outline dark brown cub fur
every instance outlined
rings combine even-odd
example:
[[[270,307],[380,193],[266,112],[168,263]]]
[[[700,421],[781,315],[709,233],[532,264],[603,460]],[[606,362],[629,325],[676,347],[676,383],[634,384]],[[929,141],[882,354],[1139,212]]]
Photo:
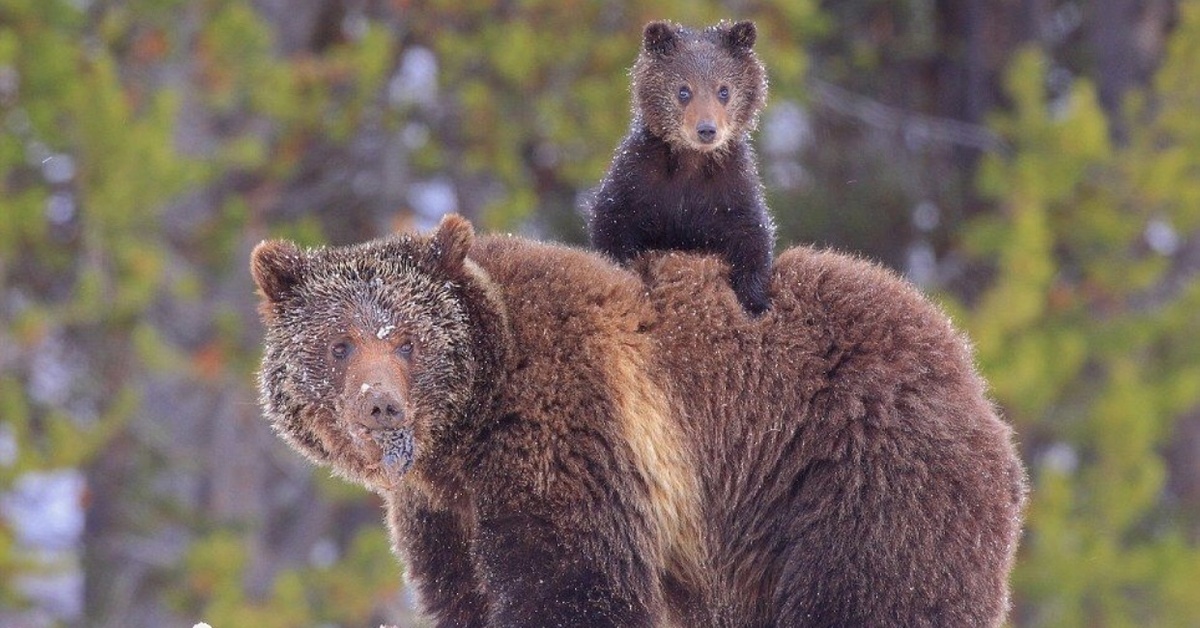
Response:
[[[744,308],[757,315],[769,307],[767,290],[774,228],[767,210],[749,137],[767,97],[766,73],[753,50],[757,32],[752,22],[723,23],[698,31],[667,22],[653,22],[645,26],[642,49],[633,68],[633,120],[630,131],[618,149],[590,209],[589,230],[593,246],[624,264],[650,248],[718,253],[729,265],[732,286]]]
[[[282,437],[310,458],[383,495],[395,546],[428,611],[440,626],[999,626],[1008,610],[1008,578],[1020,530],[1025,481],[1009,427],[997,417],[972,366],[969,348],[942,313],[895,275],[854,258],[797,247],[781,254],[771,275],[772,309],[749,319],[724,285],[727,267],[714,257],[672,253],[645,254],[627,271],[592,253],[510,237],[474,237],[466,220],[450,216],[431,237],[398,236],[351,247],[303,251],[285,242],[267,242],[255,249],[252,266],[268,334],[259,383],[264,411]]]

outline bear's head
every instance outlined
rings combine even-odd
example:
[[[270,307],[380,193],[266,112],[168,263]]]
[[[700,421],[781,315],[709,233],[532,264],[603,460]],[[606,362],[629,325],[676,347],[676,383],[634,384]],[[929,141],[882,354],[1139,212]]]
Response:
[[[478,368],[462,294],[474,232],[462,217],[448,216],[432,236],[399,235],[353,246],[304,250],[287,241],[263,241],[252,251],[251,270],[261,296],[260,313],[266,327],[265,351],[259,377],[262,407],[278,432],[289,443],[319,463],[329,465],[341,475],[376,489],[393,486],[412,467],[420,468],[423,453],[466,409]]]
[[[752,49],[757,37],[754,22],[725,22],[697,31],[667,21],[654,21],[645,26],[640,54],[632,70],[634,115],[655,135],[677,148],[705,152],[720,151],[732,139],[739,139],[756,127],[758,114],[766,103],[768,75]]]

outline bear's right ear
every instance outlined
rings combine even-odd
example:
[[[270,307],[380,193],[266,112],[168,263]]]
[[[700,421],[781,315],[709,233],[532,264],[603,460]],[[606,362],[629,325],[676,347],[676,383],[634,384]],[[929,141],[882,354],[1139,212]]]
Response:
[[[308,262],[303,252],[293,243],[280,240],[260,242],[254,249],[251,255],[251,270],[254,280],[267,303],[279,303],[287,298],[301,282]]]
[[[754,23],[750,21],[741,21],[731,25],[725,32],[725,42],[731,51],[738,53],[748,53],[753,47],[756,40],[756,28]]]
[[[643,36],[643,49],[647,52],[661,56],[667,56],[674,50],[678,39],[675,29],[671,23],[666,21],[652,21],[645,26]]]
[[[456,272],[462,268],[465,259],[474,241],[474,234],[472,225],[467,219],[457,214],[447,214],[442,219],[432,238],[431,256],[436,264],[447,271]]]

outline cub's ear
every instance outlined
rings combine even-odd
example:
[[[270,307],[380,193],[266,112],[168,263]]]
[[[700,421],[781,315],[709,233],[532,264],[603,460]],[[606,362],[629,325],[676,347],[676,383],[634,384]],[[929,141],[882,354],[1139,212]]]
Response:
[[[307,257],[296,245],[287,241],[274,240],[260,242],[254,249],[251,255],[251,273],[266,303],[271,304],[285,300],[301,282],[308,262]]]
[[[753,21],[741,21],[733,24],[727,29],[724,35],[724,39],[726,46],[736,53],[745,53],[750,51],[753,47],[756,41],[756,27]]]
[[[647,52],[661,56],[670,55],[675,49],[678,39],[675,27],[672,23],[665,21],[652,21],[645,26],[643,34],[643,49]]]
[[[447,214],[442,219],[432,237],[431,257],[436,265],[449,271],[455,272],[461,269],[474,240],[474,234],[472,225],[467,219],[457,214]]]

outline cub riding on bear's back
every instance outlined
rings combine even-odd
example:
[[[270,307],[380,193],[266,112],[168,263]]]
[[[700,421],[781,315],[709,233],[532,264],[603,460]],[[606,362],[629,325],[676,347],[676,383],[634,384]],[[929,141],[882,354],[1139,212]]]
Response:
[[[731,285],[744,308],[756,316],[767,309],[773,230],[749,137],[767,96],[767,74],[752,49],[757,36],[753,22],[723,23],[697,31],[667,22],[652,22],[645,27],[643,46],[632,71],[633,119],[630,131],[618,149],[591,206],[589,229],[592,245],[624,264],[644,251],[667,249],[716,253],[729,263]]]

